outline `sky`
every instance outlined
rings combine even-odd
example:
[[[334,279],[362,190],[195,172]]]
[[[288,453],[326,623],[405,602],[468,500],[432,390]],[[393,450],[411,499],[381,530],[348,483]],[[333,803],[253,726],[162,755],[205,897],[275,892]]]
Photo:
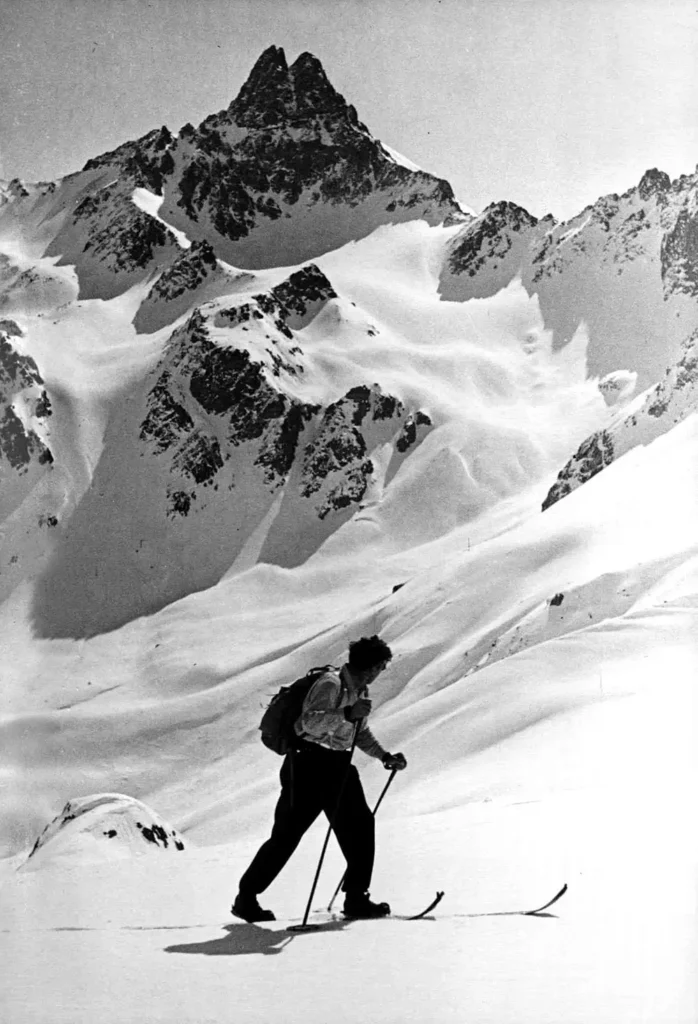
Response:
[[[572,216],[600,195],[633,187],[647,168],[657,166],[674,176],[693,172],[698,160],[698,70],[698,3],[694,0],[200,0],[194,5],[189,0],[0,0],[3,58],[0,64],[0,177],[48,180],[80,168],[89,158],[165,123],[173,132],[229,105],[261,52],[271,44],[283,47],[290,62],[307,49],[321,60],[332,83],[352,103],[373,134],[431,172],[448,179],[460,200],[478,210],[501,198],[517,202],[536,215]]]

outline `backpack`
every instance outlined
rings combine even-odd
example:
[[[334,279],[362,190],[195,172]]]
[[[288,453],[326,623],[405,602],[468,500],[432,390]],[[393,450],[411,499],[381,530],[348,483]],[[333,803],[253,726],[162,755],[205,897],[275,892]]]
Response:
[[[305,675],[287,686],[282,686],[267,705],[259,725],[262,743],[272,751],[283,756],[299,746],[299,738],[295,732],[294,727],[297,720],[301,716],[304,701],[311,687],[322,675],[331,670],[336,670],[333,665],[311,668]]]

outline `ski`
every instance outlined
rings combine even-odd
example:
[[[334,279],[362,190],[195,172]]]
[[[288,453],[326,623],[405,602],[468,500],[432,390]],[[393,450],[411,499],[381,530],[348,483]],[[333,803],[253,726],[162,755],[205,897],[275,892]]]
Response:
[[[481,912],[459,914],[454,916],[469,918],[491,916],[550,916],[543,914],[563,897],[568,888],[566,882],[559,891],[546,903],[536,909]]]
[[[423,918],[433,910],[441,901],[444,895],[444,891],[437,891],[435,899],[422,911],[420,913],[407,918],[407,920],[418,920]]]
[[[423,920],[439,904],[445,895],[444,891],[437,891],[435,898],[420,913],[413,915],[388,914],[381,917],[369,918],[357,918],[345,917],[340,914],[333,914],[323,920],[304,924],[289,925],[286,930],[296,934],[321,930],[326,927],[339,924],[350,924],[357,921],[399,920],[408,921]]]

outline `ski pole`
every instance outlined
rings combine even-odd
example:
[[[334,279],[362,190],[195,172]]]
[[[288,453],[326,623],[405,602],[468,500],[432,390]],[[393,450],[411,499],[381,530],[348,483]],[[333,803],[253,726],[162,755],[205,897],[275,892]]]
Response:
[[[333,829],[343,793],[348,779],[352,759],[363,720],[359,718],[355,728],[347,765],[338,794],[337,801],[330,820],[306,907],[302,924],[289,927],[288,931],[305,931],[317,929],[318,925],[308,925],[307,921],[310,913],[312,903],[331,833]]]
[[[373,809],[372,814],[374,818],[386,793],[396,774],[398,769],[393,769]],[[341,878],[327,908],[329,913],[346,877],[346,870]]]

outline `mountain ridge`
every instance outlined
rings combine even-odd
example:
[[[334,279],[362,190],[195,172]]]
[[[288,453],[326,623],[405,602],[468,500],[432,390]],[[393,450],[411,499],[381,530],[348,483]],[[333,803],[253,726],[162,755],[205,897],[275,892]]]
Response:
[[[619,445],[599,445],[638,386],[643,394],[682,353],[698,322],[694,232],[698,178],[649,169],[627,193],[604,196],[567,222],[535,217],[509,200],[492,203],[477,216],[462,212],[444,180],[401,164],[370,132],[329,80],[319,60],[307,51],[289,65],[281,47],[265,49],[229,107],[173,134],[164,126],[100,155],[58,183],[5,188],[0,220],[26,236],[26,261],[1,263],[0,310],[37,293],[23,346],[74,315],[97,333],[107,329],[109,358],[129,366],[129,387],[107,404],[99,452],[81,452],[81,496],[52,499],[51,567],[41,571],[34,614],[44,635],[79,636],[81,614],[87,633],[116,627],[260,559],[291,568],[313,555],[351,520],[351,535],[386,539],[395,528],[405,543],[453,528],[546,471],[563,437],[571,440],[555,470],[576,448],[587,469],[559,471],[572,487]],[[398,251],[397,272],[414,257],[426,271],[392,298],[402,316],[380,321],[375,285],[360,267],[365,253],[409,236],[412,255]],[[48,339],[34,363],[55,362],[42,377],[68,397],[71,423],[84,415],[84,400],[64,378]],[[557,407],[571,393],[582,402],[575,420],[562,431]],[[129,504],[136,536],[123,524],[109,538],[108,513]],[[334,253],[356,270],[333,283]],[[56,599],[65,587],[76,595],[73,612]],[[666,389],[679,381],[678,371],[663,383],[662,400],[674,408]],[[675,418],[654,416],[653,428],[669,429]],[[71,274],[78,280],[77,303],[66,289]],[[118,601],[102,593],[111,579]],[[96,573],[101,547],[111,551]],[[507,403],[525,416],[517,422]]]

